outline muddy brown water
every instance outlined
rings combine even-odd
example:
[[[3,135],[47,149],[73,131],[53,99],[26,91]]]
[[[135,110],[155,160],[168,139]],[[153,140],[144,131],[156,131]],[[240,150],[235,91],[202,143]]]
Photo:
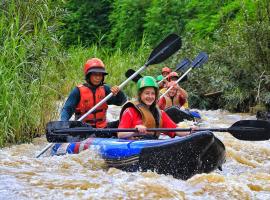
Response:
[[[92,150],[85,151],[78,155],[70,155],[50,157],[48,152],[36,160],[35,155],[47,145],[45,137],[37,138],[30,144],[22,144],[0,149],[0,199],[66,199],[168,199],[178,199],[193,200],[197,199],[214,200],[224,199],[229,200],[237,199],[242,200],[261,200],[270,199],[270,141],[262,141],[258,142],[242,141],[235,138],[228,133],[214,133],[226,145],[226,162],[223,166],[223,171],[217,170],[208,174],[198,174],[185,181],[176,179],[171,176],[160,175],[153,172],[143,172],[129,173],[113,168],[107,168],[103,160]],[[235,122],[242,119],[255,119],[254,116],[239,113],[235,114],[220,110],[214,111],[199,111],[203,117],[202,127],[229,127]],[[116,119],[119,112],[118,107],[110,107],[109,119]]]

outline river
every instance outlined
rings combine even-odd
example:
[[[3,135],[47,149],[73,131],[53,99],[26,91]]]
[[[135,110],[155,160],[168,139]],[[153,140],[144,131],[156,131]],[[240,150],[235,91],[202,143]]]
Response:
[[[10,200],[11,199],[22,200],[27,199],[73,199],[178,199],[193,200],[197,199],[210,200],[218,200],[222,199],[233,200],[270,200],[270,140],[266,141],[242,141],[235,138],[229,133],[214,133],[226,145],[226,162],[223,166],[223,171],[217,170],[208,174],[198,174],[185,181],[176,179],[171,176],[160,175],[153,172],[143,172],[129,173],[113,168],[108,169],[102,159],[92,150],[85,151],[78,155],[70,155],[50,157],[47,153],[36,160],[35,156],[39,151],[45,147],[47,143],[45,137],[35,138],[33,143],[17,145],[0,149],[0,199]],[[213,111],[199,111],[203,117],[202,127],[229,127],[235,122],[242,119],[255,119],[254,116],[239,113],[235,114],[220,110]],[[110,108],[109,119],[117,118],[119,108]]]

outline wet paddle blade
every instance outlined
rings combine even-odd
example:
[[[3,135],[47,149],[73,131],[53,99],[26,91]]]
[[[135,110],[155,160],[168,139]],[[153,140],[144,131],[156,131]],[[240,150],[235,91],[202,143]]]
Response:
[[[183,73],[187,70],[191,63],[191,61],[189,59],[185,58],[181,61],[181,62],[177,64],[175,72],[176,71],[177,72],[178,71],[183,72]]]
[[[198,56],[193,60],[191,64],[193,68],[200,67],[208,60],[208,55],[204,52],[200,52]]]
[[[269,121],[259,120],[242,120],[233,124],[228,130],[234,137],[241,140],[256,141],[269,140],[270,138],[270,123]]]
[[[46,130],[50,131],[55,130],[65,129],[69,128],[80,127],[91,127],[91,126],[87,124],[80,121],[50,121],[52,122],[48,122],[46,126]]]
[[[133,75],[136,71],[132,69],[128,69],[125,74],[125,77],[128,78]],[[132,81],[134,81],[136,84],[140,78],[141,78],[143,77],[139,74],[133,78]]]
[[[165,38],[152,52],[148,59],[149,60],[145,63],[145,67],[146,66],[154,64],[157,64],[165,60],[172,55],[181,48],[182,44],[181,38],[177,35],[175,34],[171,34]]]
[[[86,138],[89,137],[89,133],[88,135],[84,134],[85,135],[80,134],[78,131],[74,133],[73,131],[71,134],[69,130],[71,130],[75,128],[88,128],[89,130],[92,128],[91,126],[80,121],[52,121],[46,124],[46,137],[48,142],[74,142],[81,141]],[[63,131],[64,129],[64,133],[61,133],[57,134],[57,131]]]

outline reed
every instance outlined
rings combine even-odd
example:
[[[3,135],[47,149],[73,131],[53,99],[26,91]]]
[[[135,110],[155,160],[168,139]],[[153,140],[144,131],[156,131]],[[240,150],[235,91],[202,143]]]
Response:
[[[64,49],[52,30],[57,29],[57,17],[62,11],[56,5],[55,1],[16,1],[14,0],[0,4],[0,52],[0,93],[0,146],[4,146],[12,143],[30,142],[35,137],[44,134],[44,129],[46,122],[59,118],[59,109],[73,87],[84,81],[83,70],[83,66],[86,60],[92,57],[98,57],[102,59],[106,65],[106,69],[109,74],[106,78],[106,82],[110,85],[118,85],[126,79],[124,75],[126,70],[129,68],[137,69],[144,64],[147,59],[144,55],[149,55],[150,49],[143,41],[141,47],[135,51],[131,49],[124,52],[119,49],[112,52],[106,48],[99,47],[98,44],[89,48],[85,48],[81,46],[71,47],[68,49]],[[124,90],[129,96],[133,96],[136,91],[134,83],[130,83]]]
[[[4,1],[0,6],[0,52],[1,50],[0,59],[0,90],[1,94],[0,99],[0,146],[10,143],[15,143],[29,141],[34,137],[40,134],[47,117],[46,110],[51,110],[55,105],[49,101],[54,95],[48,94],[52,92],[46,88],[46,84],[47,78],[43,79],[48,72],[48,66],[52,58],[49,56],[57,53],[59,56],[58,48],[58,44],[54,42],[48,30],[50,23],[51,17],[55,11],[50,9],[51,1],[14,1]]]

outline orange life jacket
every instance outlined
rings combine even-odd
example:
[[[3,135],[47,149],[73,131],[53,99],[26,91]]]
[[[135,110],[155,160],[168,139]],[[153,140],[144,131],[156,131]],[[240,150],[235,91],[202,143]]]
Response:
[[[122,114],[126,108],[131,107],[133,107],[141,114],[142,118],[143,125],[147,127],[148,128],[154,128],[162,127],[162,123],[161,114],[160,112],[159,122],[159,126],[157,127],[157,125],[153,115],[147,107],[143,104],[137,101],[128,101],[123,107],[120,113],[120,120],[122,116]]]
[[[76,108],[75,114],[75,118],[78,119],[98,103],[105,98],[106,95],[104,86],[101,86],[97,87],[95,93],[89,88],[87,86],[83,85],[78,85],[80,86],[77,86],[80,92],[80,101]],[[86,117],[83,121],[84,122],[88,123],[92,126],[98,128],[105,128],[107,125],[106,116],[106,112],[108,108],[108,106],[106,102],[105,102],[94,111]]]
[[[172,98],[165,95],[164,97],[165,99],[165,104],[166,102],[164,110],[169,107],[174,106],[180,105],[179,99],[179,95],[174,96],[172,100]]]
[[[120,121],[122,117],[122,115],[125,109],[129,107],[133,107],[140,113],[142,117],[142,121],[143,125],[147,127],[148,128],[161,128],[162,126],[162,120],[161,113],[158,108],[157,108],[159,112],[159,125],[157,125],[155,119],[153,115],[147,107],[143,104],[137,101],[129,101],[131,102],[127,102],[122,108],[120,114]],[[157,131],[153,136],[153,138],[157,139],[159,137],[159,133]]]

